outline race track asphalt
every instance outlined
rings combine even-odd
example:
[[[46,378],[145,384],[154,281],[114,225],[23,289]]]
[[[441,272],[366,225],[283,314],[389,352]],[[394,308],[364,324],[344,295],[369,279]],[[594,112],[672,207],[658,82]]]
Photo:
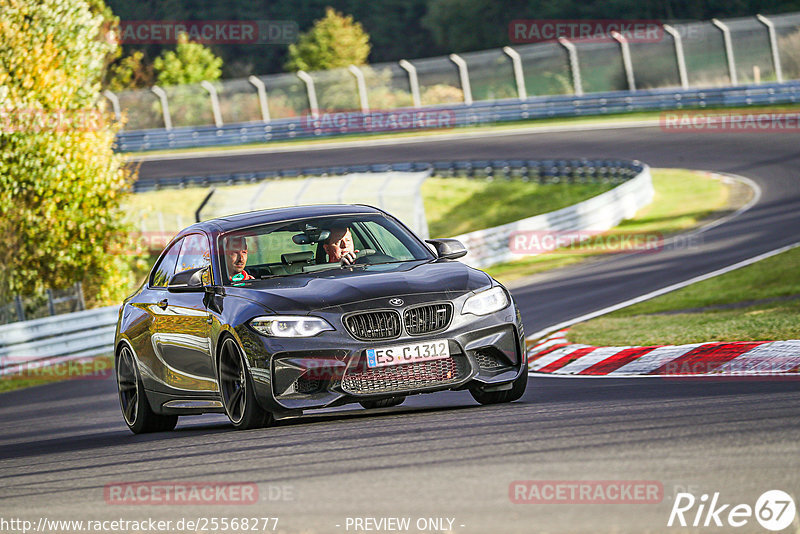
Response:
[[[466,392],[450,392],[410,398],[400,407],[370,412],[350,407],[309,415],[261,431],[233,432],[222,417],[183,418],[175,432],[135,437],[126,430],[119,411],[113,380],[75,380],[0,395],[0,518],[18,517],[60,519],[163,517],[279,516],[278,530],[289,532],[347,532],[347,517],[369,517],[454,518],[452,532],[679,532],[723,529],[666,527],[676,491],[690,491],[696,496],[720,492],[720,502],[753,505],[764,490],[779,489],[800,496],[800,382],[775,380],[564,379],[533,378],[523,399],[507,406],[479,407]],[[571,157],[639,159],[655,167],[681,167],[731,173],[751,178],[763,190],[759,202],[745,213],[686,242],[653,254],[619,256],[535,277],[513,287],[528,333],[797,241],[800,227],[800,146],[793,134],[753,133],[709,134],[665,133],[656,128],[626,128],[580,132],[520,134],[472,139],[209,158],[143,162],[141,176],[231,172],[304,166],[458,159],[566,158]],[[253,482],[259,486],[260,502],[249,505],[132,506],[107,504],[103,494],[106,484],[137,480]],[[662,485],[663,497],[659,504],[511,504],[508,485],[517,480],[649,480]],[[754,518],[736,532],[764,532]]]

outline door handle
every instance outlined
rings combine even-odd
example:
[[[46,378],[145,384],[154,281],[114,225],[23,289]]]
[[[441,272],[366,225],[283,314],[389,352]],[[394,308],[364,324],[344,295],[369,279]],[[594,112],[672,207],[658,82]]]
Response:
[[[168,305],[168,301],[167,299],[163,299],[157,303],[158,306],[163,309],[166,309]]]
[[[213,324],[213,318],[212,316],[208,316],[206,320],[207,324]]]

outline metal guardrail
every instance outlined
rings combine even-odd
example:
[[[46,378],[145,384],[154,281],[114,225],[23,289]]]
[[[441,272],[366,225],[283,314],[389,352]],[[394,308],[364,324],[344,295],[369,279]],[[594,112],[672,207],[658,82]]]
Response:
[[[140,179],[133,185],[135,193],[164,188],[180,188],[196,186],[206,187],[214,185],[235,185],[255,183],[266,180],[318,176],[336,176],[354,173],[415,172],[431,170],[435,176],[443,177],[464,176],[474,178],[518,179],[543,183],[611,181],[623,181],[634,177],[643,168],[641,163],[624,160],[559,159],[555,160],[468,160],[421,162],[405,162],[382,164],[299,168],[269,171],[206,175],[201,175]]]
[[[0,376],[19,366],[34,362],[88,358],[113,352],[113,341],[118,315],[119,306],[105,307],[15,323],[0,326]]]
[[[576,117],[644,111],[799,103],[800,99],[800,80],[791,82],[702,89],[661,89],[596,93],[579,96],[566,95],[474,102],[468,105],[462,104],[374,111],[382,116],[407,114],[413,124],[413,113],[423,111],[428,116],[437,112],[449,116],[447,126],[455,128],[485,124],[537,119]],[[322,127],[311,116],[286,119],[276,119],[269,122],[249,122],[217,126],[206,126],[128,131],[118,134],[118,150],[124,152],[234,145],[298,139],[326,138],[364,133],[380,133],[388,130],[371,130]],[[364,124],[359,118],[371,112],[349,111],[347,116],[356,118],[353,122]]]
[[[624,219],[632,217],[637,211],[650,203],[655,195],[649,167],[632,161],[631,166],[641,169],[637,175],[612,189],[594,197],[562,209],[494,227],[456,236],[454,238],[462,241],[469,252],[461,261],[473,267],[484,268],[504,262],[520,259],[524,256],[513,251],[510,242],[517,233],[533,232],[541,236],[546,234],[555,235],[564,232],[589,232],[598,233],[611,229]]]

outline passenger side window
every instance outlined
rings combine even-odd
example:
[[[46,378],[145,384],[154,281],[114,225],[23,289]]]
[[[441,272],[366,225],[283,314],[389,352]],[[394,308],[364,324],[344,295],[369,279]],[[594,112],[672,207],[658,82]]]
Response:
[[[152,271],[150,282],[151,287],[165,288],[175,271],[176,265],[183,241],[182,239],[173,244]]]

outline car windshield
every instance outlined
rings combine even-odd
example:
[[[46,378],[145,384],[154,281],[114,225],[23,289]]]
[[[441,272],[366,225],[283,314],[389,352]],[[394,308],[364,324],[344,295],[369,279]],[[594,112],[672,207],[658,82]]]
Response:
[[[341,268],[350,264],[359,265],[392,263],[433,259],[431,252],[407,230],[389,217],[378,215],[355,215],[321,217],[275,223],[226,233],[219,236],[220,263],[224,274],[223,278],[225,285],[244,285],[250,281]]]

